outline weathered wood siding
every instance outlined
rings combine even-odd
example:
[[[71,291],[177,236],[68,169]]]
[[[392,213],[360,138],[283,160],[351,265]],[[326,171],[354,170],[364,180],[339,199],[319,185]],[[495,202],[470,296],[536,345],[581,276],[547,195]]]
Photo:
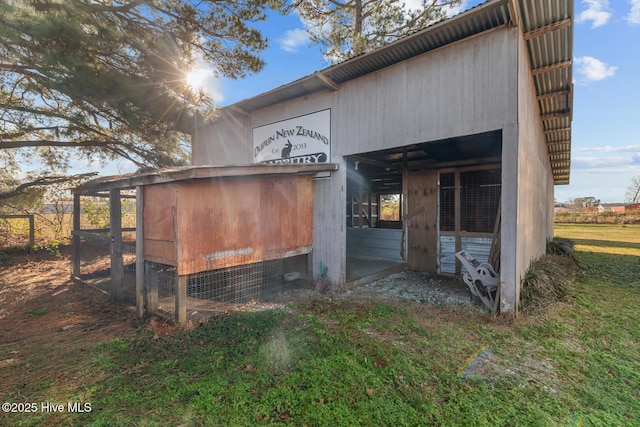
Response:
[[[177,203],[177,187],[175,183],[169,184],[143,186],[144,211],[143,226],[145,231],[144,240],[144,256],[146,260],[172,265],[176,265],[177,259],[176,233],[174,220]]]
[[[247,116],[234,112],[229,112],[224,114],[224,119],[197,130],[193,137],[192,150],[192,162],[193,166],[206,165],[222,166],[229,165],[243,165],[251,163],[251,126]]]
[[[437,171],[426,171],[428,172],[410,173],[405,174],[405,199],[406,203],[405,222],[407,237],[407,261],[411,269],[421,271],[437,273],[438,242],[437,215],[438,211],[437,206],[438,189],[437,180],[438,175]]]
[[[332,162],[340,164],[341,170],[333,173],[331,179],[314,182],[314,248],[313,255],[316,274],[321,260],[329,267],[328,277],[337,287],[345,282],[346,243],[345,230],[346,200],[346,167],[343,156],[501,129],[517,123],[517,79],[515,74],[518,28],[501,28],[452,44],[341,85],[337,91],[322,91],[252,112],[248,117],[233,113],[224,117],[208,130],[203,129],[194,137],[193,165],[220,164],[222,159],[230,164],[246,163],[251,157],[251,128],[324,109],[331,108]],[[503,178],[516,180],[515,174]],[[517,134],[512,143],[517,144]],[[229,141],[233,137],[240,141]]]

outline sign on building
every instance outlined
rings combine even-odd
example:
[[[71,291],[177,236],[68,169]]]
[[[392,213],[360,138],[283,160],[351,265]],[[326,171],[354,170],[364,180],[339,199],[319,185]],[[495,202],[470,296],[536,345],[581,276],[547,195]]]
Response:
[[[253,151],[253,163],[325,163],[331,161],[331,140],[330,109],[324,110],[257,127],[252,129]]]

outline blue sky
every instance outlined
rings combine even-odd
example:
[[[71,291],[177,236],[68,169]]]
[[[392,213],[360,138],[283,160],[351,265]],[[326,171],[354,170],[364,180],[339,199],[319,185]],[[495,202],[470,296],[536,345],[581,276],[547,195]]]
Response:
[[[575,197],[593,196],[605,202],[622,202],[632,177],[640,174],[640,60],[640,0],[576,0],[574,34],[574,100],[573,113],[571,185],[556,186],[555,196],[558,201],[566,201]],[[329,65],[322,56],[317,46],[310,46],[302,23],[298,15],[284,16],[271,14],[268,20],[258,27],[270,38],[270,46],[263,54],[267,66],[259,73],[240,80],[216,79],[208,75],[203,82],[218,106],[224,106],[262,93],[310,74]],[[466,0],[453,14],[482,3],[478,0]],[[417,0],[409,0],[407,5]]]

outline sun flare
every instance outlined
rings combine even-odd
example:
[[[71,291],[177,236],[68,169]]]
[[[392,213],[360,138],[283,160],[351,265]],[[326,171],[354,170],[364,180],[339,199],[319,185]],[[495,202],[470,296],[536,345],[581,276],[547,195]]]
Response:
[[[212,74],[209,70],[202,68],[192,70],[185,75],[186,82],[195,90],[201,89],[204,85],[206,80]]]

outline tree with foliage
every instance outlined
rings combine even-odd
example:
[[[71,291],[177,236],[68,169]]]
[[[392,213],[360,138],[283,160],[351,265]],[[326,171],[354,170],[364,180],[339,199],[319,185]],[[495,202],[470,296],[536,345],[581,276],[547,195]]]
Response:
[[[461,0],[422,0],[420,7],[412,9],[398,0],[298,0],[290,6],[290,10],[295,10],[305,23],[311,41],[325,47],[323,54],[334,63],[365,53],[425,27],[446,17],[447,8],[460,4]]]
[[[600,199],[598,199],[592,196],[588,196],[583,198],[582,199],[582,204],[584,208],[597,208],[601,203]]]
[[[567,201],[567,205],[575,208],[579,210],[583,209],[590,210],[595,210],[601,203],[600,199],[598,199],[592,196],[587,196],[585,197],[577,198]]]
[[[634,176],[631,180],[625,196],[625,201],[629,203],[640,203],[640,176]]]
[[[139,166],[163,167],[184,164],[188,159],[188,137],[200,117],[210,112],[211,102],[202,92],[198,93],[186,83],[185,73],[192,69],[198,60],[204,60],[216,73],[235,78],[261,69],[264,62],[258,55],[268,42],[259,31],[250,26],[251,22],[265,20],[267,7],[279,7],[279,0],[247,0],[240,2],[221,0],[0,0],[0,167],[4,172],[0,177],[0,198],[61,181],[73,155],[102,161],[124,158]],[[37,166],[37,170],[18,178],[18,172],[28,161]]]

